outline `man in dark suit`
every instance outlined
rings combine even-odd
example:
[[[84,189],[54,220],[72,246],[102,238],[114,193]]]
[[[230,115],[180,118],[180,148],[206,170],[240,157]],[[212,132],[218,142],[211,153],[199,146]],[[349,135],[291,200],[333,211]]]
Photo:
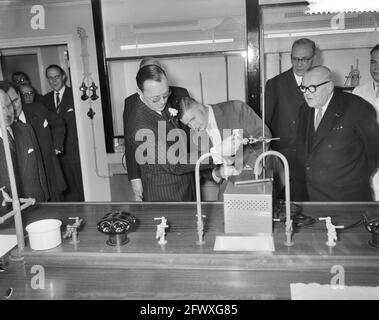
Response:
[[[125,155],[128,174],[128,180],[130,181],[135,197],[136,201],[143,201],[143,189],[141,177],[141,171],[139,166],[135,158],[134,154],[134,150],[131,144],[126,142],[125,138]],[[135,113],[141,101],[138,92],[126,98],[124,104],[123,120],[124,132],[124,138],[126,135],[128,130],[129,130],[128,126],[133,124],[128,123],[128,118]],[[171,93],[167,100],[167,111],[170,106],[176,105],[183,97],[187,97],[189,96],[188,92],[185,88],[170,86],[170,91]],[[162,68],[161,64],[156,58],[152,57],[146,57],[140,61],[139,69],[147,65],[155,65]],[[183,129],[187,131],[188,134],[188,127],[183,127]]]
[[[132,100],[136,105],[132,113],[128,115],[125,125],[125,144],[129,144],[130,156],[135,158],[140,167],[144,201],[191,201],[195,200],[194,179],[195,164],[189,162],[187,152],[187,136],[170,115],[168,100],[171,94],[166,75],[163,69],[155,65],[146,65],[138,71],[136,78],[138,89],[138,99]],[[228,172],[228,168],[218,167],[212,173],[218,177],[225,177]],[[170,152],[179,143],[177,162],[171,161]],[[214,165],[201,165],[201,170],[207,170]],[[168,138],[173,133],[175,140]]]
[[[291,53],[291,58],[292,68],[267,81],[265,91],[265,121],[272,133],[273,137],[279,137],[281,140],[272,141],[271,148],[283,154],[288,159],[290,170],[290,175],[292,175],[295,153],[295,144],[297,128],[297,118],[299,109],[305,101],[301,92],[298,87],[301,83],[302,78],[304,74],[312,65],[315,54],[316,46],[312,40],[302,38],[293,42]]]
[[[370,188],[370,177],[379,164],[379,132],[375,110],[372,105],[361,98],[352,94],[335,90],[330,74],[330,70],[323,66],[318,66],[307,71],[304,76],[300,88],[304,94],[306,104],[299,110],[299,125],[297,135],[295,169],[291,187],[291,192],[295,201],[372,201],[372,195]]]
[[[46,172],[48,187],[50,195],[50,201],[55,202],[63,201],[63,193],[67,187],[64,177],[62,169],[56,154],[63,150],[63,146],[65,131],[65,123],[57,114],[45,108],[45,106],[37,102],[33,102],[28,104],[21,103],[21,100],[16,89],[11,87],[7,94],[14,100],[15,117],[19,121],[30,124],[33,129],[41,151],[44,167]],[[22,96],[31,89],[29,85],[22,85],[18,88]]]
[[[25,198],[34,198],[40,202],[49,201],[49,192],[47,187],[46,174],[44,169],[41,155],[38,144],[31,126],[25,123],[21,123],[20,121],[14,122],[14,108],[13,104],[17,101],[12,100],[5,90],[0,89],[1,102],[3,109],[7,110],[6,119],[7,133],[11,151],[12,161],[14,167],[15,175],[19,196]],[[2,162],[1,185],[6,187],[6,191],[11,194],[8,172],[4,170],[4,162]],[[5,152],[2,138],[0,159],[3,161]],[[9,112],[13,113],[10,116]]]
[[[245,103],[237,100],[218,103],[219,104],[204,105],[191,98],[184,98],[180,104],[178,116],[181,122],[193,130],[200,131],[206,131],[210,138],[210,149],[215,148],[214,150],[220,154],[229,154],[234,157],[234,165],[240,173],[246,164],[253,168],[256,160],[263,150],[262,142],[258,142],[254,144],[244,144],[242,139],[258,138],[260,137],[271,138],[271,133],[267,126],[263,129],[262,119],[256,114],[254,110]],[[239,135],[234,146],[226,144],[223,145],[231,150],[222,150],[221,144],[233,134]],[[223,185],[221,186],[218,199],[222,200]],[[264,148],[268,150],[268,142]]]
[[[59,156],[60,161],[68,188],[66,190],[63,195],[65,201],[73,202],[78,201],[84,201],[84,197],[82,179],[80,159],[77,132],[75,113],[72,89],[65,85],[66,77],[64,70],[57,65],[50,65],[46,70],[46,75],[49,85],[53,90],[44,96],[45,105],[46,105],[48,109],[58,114],[65,121],[66,129],[66,134],[63,152]]]
[[[240,146],[236,145],[235,149],[243,148],[244,159],[243,164],[247,164],[254,166],[255,161],[262,152],[263,148],[262,143],[250,144],[243,145],[243,139],[258,138],[263,136],[263,128],[262,119],[255,113],[253,109],[243,102],[236,100],[218,103],[207,106],[202,104],[191,98],[184,98],[180,106],[178,117],[183,124],[189,127],[193,130],[199,131],[203,130],[207,131],[213,147],[222,153],[221,146],[222,141],[238,130],[240,135]],[[264,134],[265,138],[271,138],[271,132],[265,124]],[[232,151],[223,150],[228,154],[234,155]]]

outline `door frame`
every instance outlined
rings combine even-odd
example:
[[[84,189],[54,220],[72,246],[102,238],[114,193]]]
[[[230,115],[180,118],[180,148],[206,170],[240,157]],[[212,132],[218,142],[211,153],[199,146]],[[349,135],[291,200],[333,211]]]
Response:
[[[20,48],[4,48],[0,49],[0,55],[3,56],[12,56],[21,55],[36,54],[37,56],[37,60],[39,72],[39,78],[41,86],[41,91],[43,92],[47,92],[47,88],[45,78],[44,79],[43,61],[40,47],[22,47]]]
[[[74,55],[76,51],[75,48],[74,39],[72,34],[68,34],[64,35],[50,36],[36,37],[20,38],[4,39],[0,39],[0,50],[7,49],[11,50],[13,49],[15,53],[20,48],[26,47],[25,52],[29,49],[33,49],[32,47],[46,46],[53,45],[66,45],[70,56]],[[70,67],[71,83],[80,83],[81,79],[80,79],[78,70],[80,70],[77,64],[76,59],[70,59]],[[40,69],[41,86],[45,88],[46,82],[44,78],[44,69],[41,73]],[[80,105],[80,101],[77,101],[76,95],[74,95],[74,105]],[[38,59],[39,65],[42,60],[41,53]]]

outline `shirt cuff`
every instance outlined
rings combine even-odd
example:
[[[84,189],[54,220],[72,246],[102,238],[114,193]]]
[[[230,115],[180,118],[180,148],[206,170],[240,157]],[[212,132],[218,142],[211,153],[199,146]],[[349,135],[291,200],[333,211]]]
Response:
[[[137,179],[131,179],[130,182],[137,181],[141,181],[141,179],[139,178],[135,178]]]
[[[217,177],[215,173],[216,168],[215,167],[212,171],[212,177],[213,179],[216,183],[220,183],[222,180],[222,178]]]

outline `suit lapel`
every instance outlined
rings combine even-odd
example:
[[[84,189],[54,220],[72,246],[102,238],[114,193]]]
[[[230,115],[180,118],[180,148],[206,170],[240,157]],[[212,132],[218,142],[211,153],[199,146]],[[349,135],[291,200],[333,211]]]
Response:
[[[314,139],[313,141],[312,150],[317,147],[318,144],[324,140],[324,139],[329,133],[333,127],[340,119],[343,113],[343,104],[339,103],[339,99],[338,95],[335,91],[334,94],[323,117],[321,121],[318,129],[315,133]],[[313,120],[312,124],[313,126]]]

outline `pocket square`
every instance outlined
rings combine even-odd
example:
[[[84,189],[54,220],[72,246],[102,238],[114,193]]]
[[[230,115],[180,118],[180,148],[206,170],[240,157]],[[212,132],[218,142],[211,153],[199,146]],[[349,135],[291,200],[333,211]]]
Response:
[[[67,112],[71,112],[75,110],[72,108],[71,108],[67,110]]]
[[[48,125],[48,123],[46,119],[45,120],[43,124],[43,126],[45,129]]]
[[[33,148],[29,148],[31,149],[28,149],[28,154],[32,153],[33,151],[34,153],[34,149]]]

